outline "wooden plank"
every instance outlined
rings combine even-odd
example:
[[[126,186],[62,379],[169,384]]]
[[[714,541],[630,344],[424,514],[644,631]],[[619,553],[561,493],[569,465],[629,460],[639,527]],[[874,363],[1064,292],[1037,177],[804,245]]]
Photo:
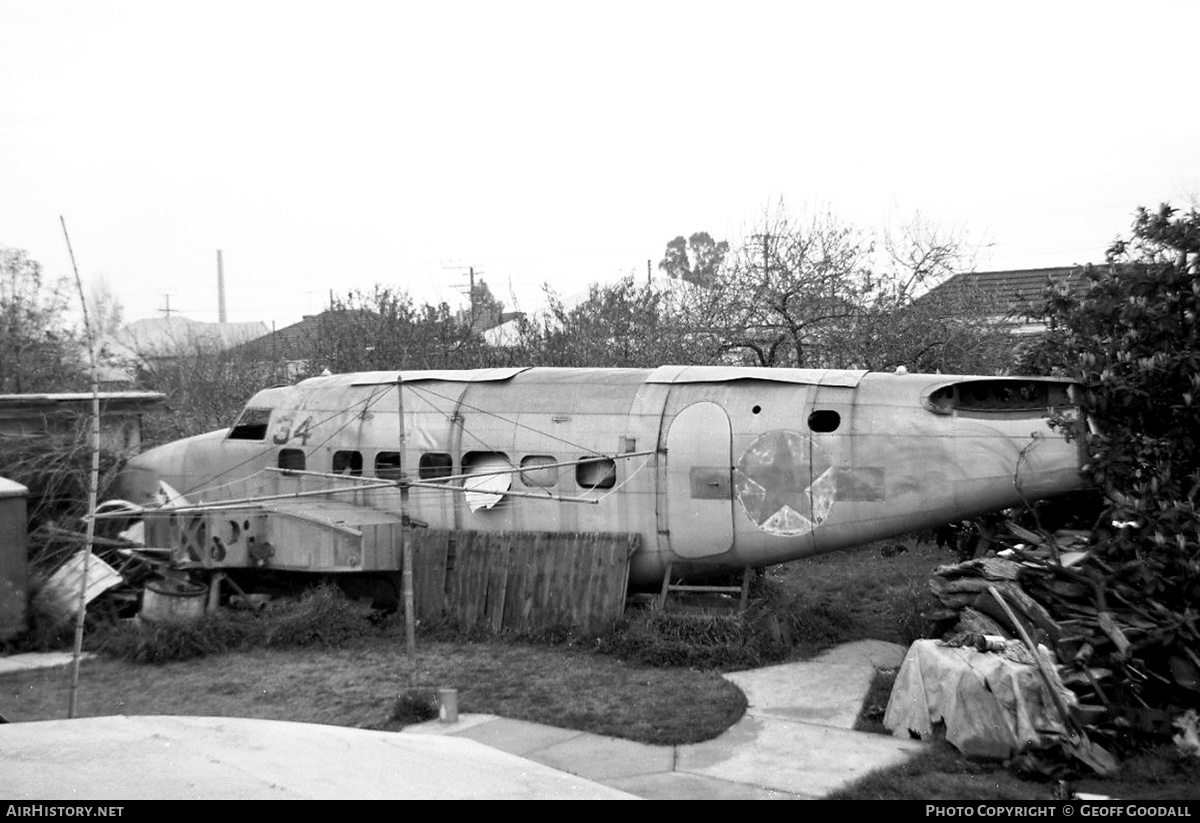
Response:
[[[468,628],[473,625],[476,613],[477,585],[476,563],[478,558],[473,534],[464,532],[457,535],[455,578],[458,584],[451,606],[455,621],[461,628]]]
[[[448,543],[448,535],[445,531],[420,530],[408,532],[407,537],[413,543],[413,578],[415,609],[418,620],[434,620],[443,617],[447,608],[445,592]]]
[[[577,585],[577,590],[579,598],[575,605],[573,623],[585,632],[590,632],[593,624],[597,619],[596,607],[598,602],[597,591],[603,569],[603,557],[610,543],[597,539],[596,535],[586,535],[585,550],[579,558],[580,574]]]
[[[504,629],[519,631],[523,629],[527,615],[533,604],[528,594],[528,586],[531,574],[532,539],[517,539],[510,547],[508,576],[506,582],[505,600],[502,623]]]
[[[500,632],[503,627],[503,620],[513,535],[497,535],[489,542],[486,605],[486,618],[493,632]]]
[[[490,534],[477,532],[471,534],[467,542],[468,587],[465,602],[466,609],[462,625],[474,627],[486,620],[486,603],[488,564],[490,545]]]

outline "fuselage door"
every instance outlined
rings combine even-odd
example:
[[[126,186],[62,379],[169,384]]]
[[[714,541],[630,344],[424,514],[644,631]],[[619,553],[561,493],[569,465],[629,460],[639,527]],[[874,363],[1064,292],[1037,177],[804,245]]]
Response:
[[[731,485],[731,425],[725,411],[716,403],[704,401],[687,406],[671,422],[667,438],[667,470],[669,543],[673,552],[682,557],[697,558],[713,556],[729,551],[733,543],[733,515]]]

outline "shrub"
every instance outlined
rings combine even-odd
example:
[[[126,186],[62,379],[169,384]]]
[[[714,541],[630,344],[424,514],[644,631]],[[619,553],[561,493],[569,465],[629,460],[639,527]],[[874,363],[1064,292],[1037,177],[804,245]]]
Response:
[[[1083,291],[1050,286],[1031,314],[1047,322],[1047,336],[1025,351],[1019,368],[1038,368],[1072,376],[1083,386],[1077,400],[1085,420],[1063,419],[1057,422],[1087,446],[1088,468],[1104,491],[1108,507],[1100,521],[1117,527],[1097,532],[1089,557],[1077,571],[1088,576],[1097,610],[1104,612],[1130,604],[1137,614],[1134,632],[1140,635],[1129,652],[1104,639],[1096,646],[1093,667],[1103,662],[1118,671],[1120,703],[1145,706],[1189,705],[1195,702],[1200,670],[1194,651],[1200,644],[1193,605],[1200,594],[1200,514],[1196,506],[1200,483],[1200,214],[1193,208],[1186,216],[1165,205],[1155,212],[1139,208],[1130,241],[1117,241],[1108,251],[1106,267],[1087,267]]]
[[[264,614],[266,619],[262,621],[261,645],[271,647],[304,646],[316,644],[335,645],[360,637],[365,633],[378,631],[371,619],[373,612],[369,604],[351,601],[334,585],[322,584],[307,591],[288,609],[268,608]]]
[[[407,688],[400,693],[392,709],[390,720],[406,724],[424,722],[438,717],[440,709],[436,691],[429,688]]]
[[[97,627],[85,637],[85,648],[140,663],[165,663],[222,653],[242,645],[248,633],[243,625],[223,613],[217,613],[186,622],[151,622],[137,618]]]

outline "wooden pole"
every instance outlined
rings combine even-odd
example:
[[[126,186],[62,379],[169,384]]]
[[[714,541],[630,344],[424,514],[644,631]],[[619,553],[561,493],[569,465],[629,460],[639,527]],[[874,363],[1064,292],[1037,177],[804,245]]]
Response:
[[[94,336],[91,326],[85,297],[64,219],[60,214],[60,220],[72,265],[83,314],[85,334],[87,339],[91,379],[92,405],[92,448],[88,511],[84,549],[83,570],[79,594],[76,618],[72,662],[72,672],[69,696],[68,719],[75,717],[87,599],[86,597],[94,537],[98,490],[100,438],[100,409],[98,379]]]
[[[405,435],[405,422],[403,398],[402,375],[398,371],[396,382],[398,398],[399,426],[398,424],[399,439],[398,467],[400,498],[400,537],[403,568],[402,579],[405,616],[406,642],[408,661],[408,686],[413,689],[416,685],[415,614],[412,567],[413,563],[413,555],[411,543],[407,538],[408,518],[406,508],[408,489],[404,471]]]

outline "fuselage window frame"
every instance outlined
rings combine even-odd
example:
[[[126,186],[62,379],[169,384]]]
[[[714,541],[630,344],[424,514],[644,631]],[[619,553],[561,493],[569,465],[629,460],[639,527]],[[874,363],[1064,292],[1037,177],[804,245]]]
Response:
[[[281,470],[290,471],[306,471],[306,457],[305,453],[302,449],[290,448],[280,448],[277,458],[277,465]]]
[[[373,463],[374,474],[378,479],[396,481],[401,479],[402,462],[399,451],[381,451],[376,453]]]
[[[543,464],[553,464],[558,462],[556,458],[550,455],[538,454],[524,456],[520,463],[521,471],[519,475],[523,485],[530,488],[552,488],[557,485],[560,472],[557,466],[547,466]]]
[[[420,455],[418,462],[418,479],[423,480],[436,481],[454,475],[453,458],[448,452],[425,452]]]
[[[614,459],[603,457],[586,457],[581,459],[576,463],[575,472],[576,482],[579,487],[587,490],[600,489],[610,489],[615,486],[616,478],[616,465]]]
[[[346,474],[352,476],[363,476],[363,457],[361,452],[357,450],[336,450],[333,455],[331,466],[332,474]]]

